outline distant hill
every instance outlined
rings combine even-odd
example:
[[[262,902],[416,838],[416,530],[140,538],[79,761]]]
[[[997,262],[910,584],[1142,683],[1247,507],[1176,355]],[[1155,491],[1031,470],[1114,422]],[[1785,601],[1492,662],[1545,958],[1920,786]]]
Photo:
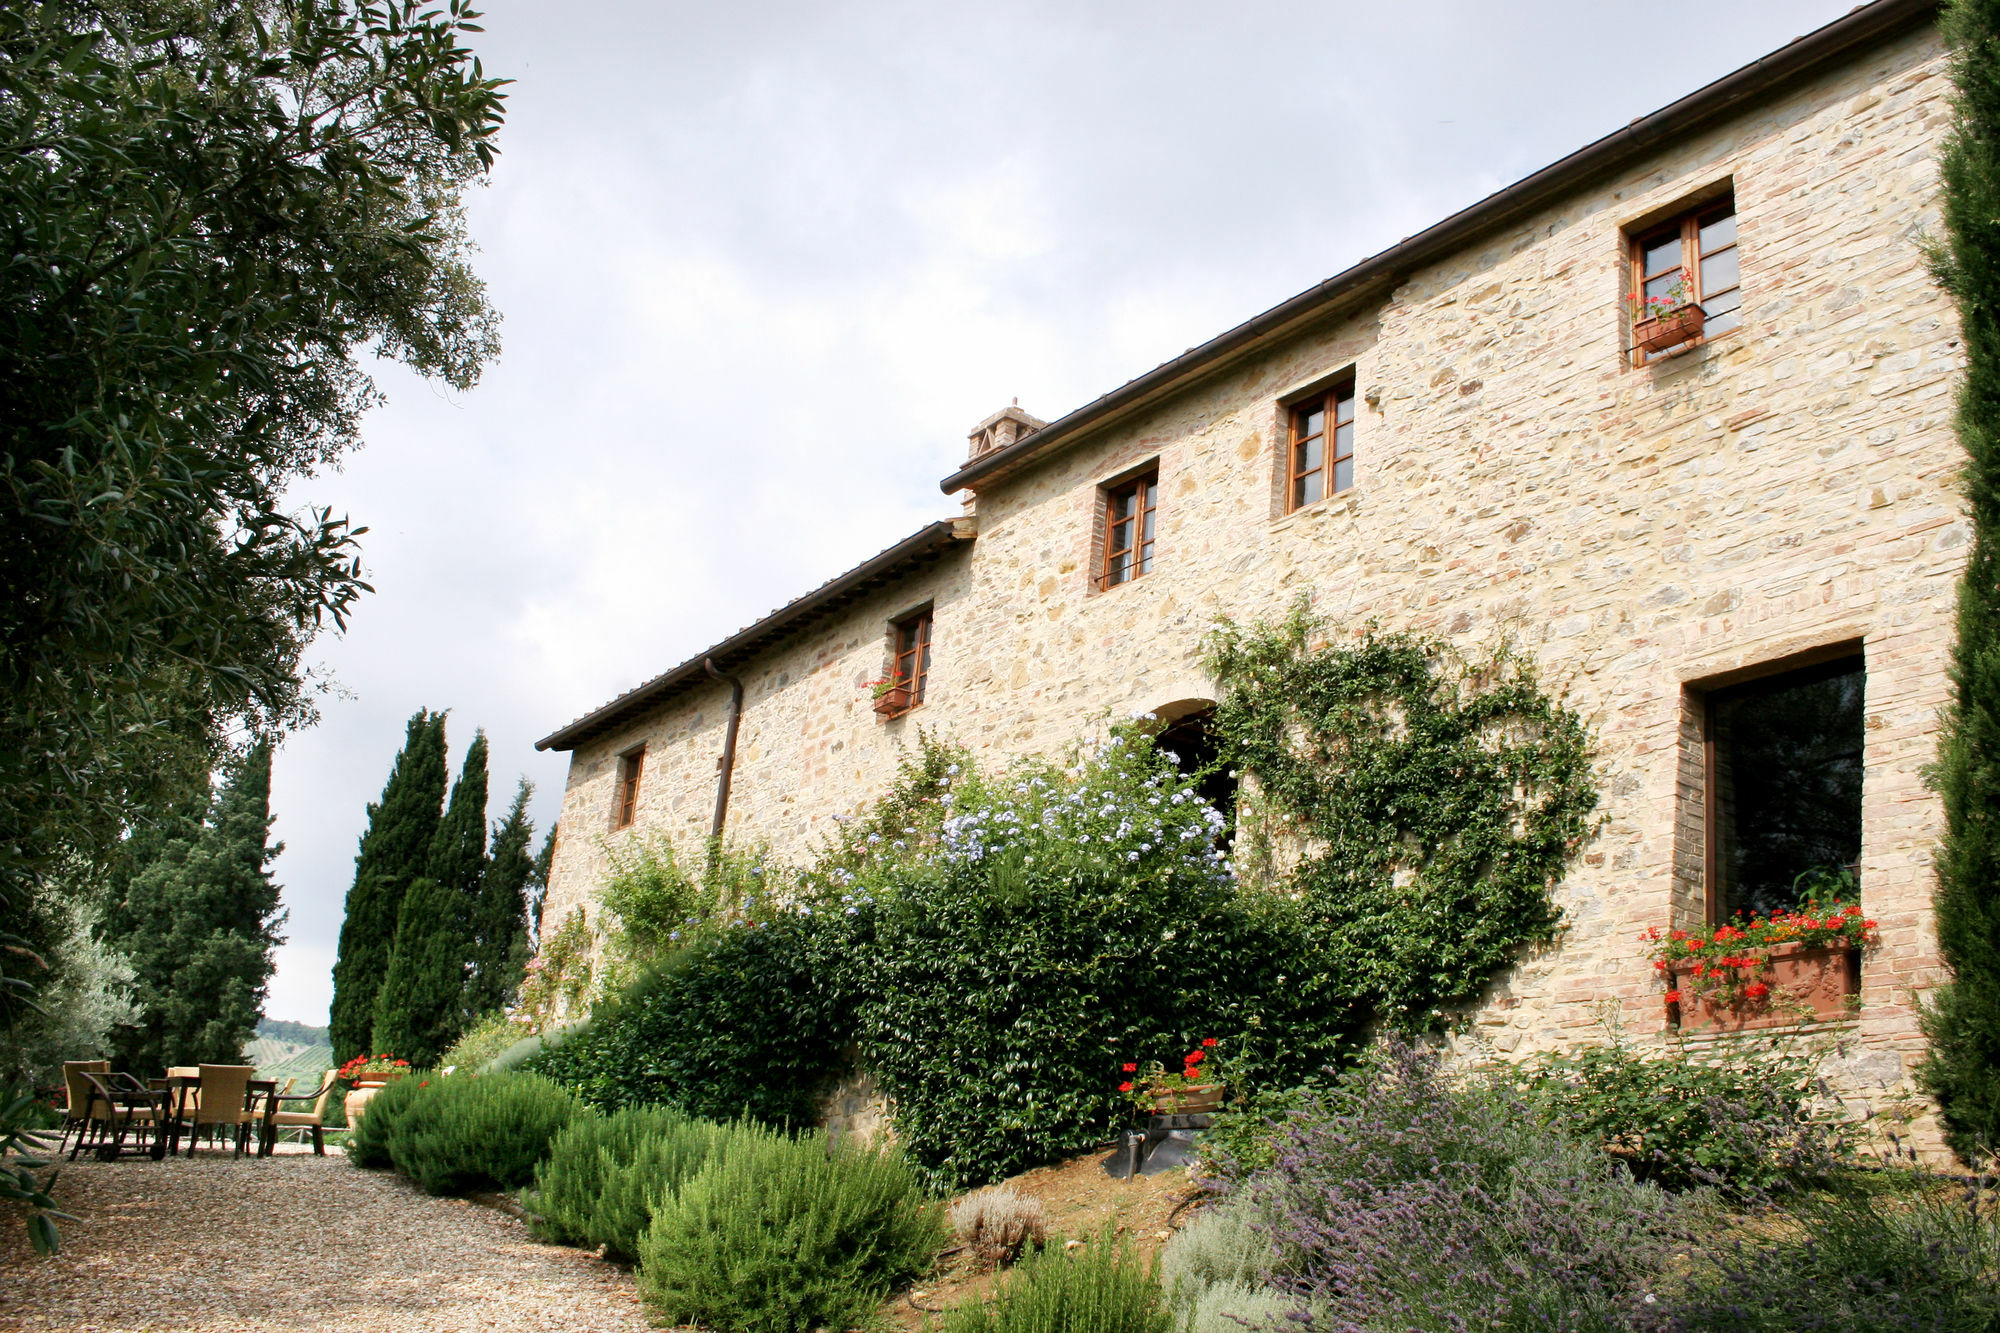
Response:
[[[259,1078],[295,1079],[294,1091],[303,1091],[317,1086],[324,1071],[334,1066],[327,1028],[276,1020],[263,1020],[259,1025],[259,1035],[246,1046],[246,1058],[256,1066]]]
[[[256,1036],[303,1046],[330,1045],[329,1029],[283,1020],[263,1018],[258,1023]]]

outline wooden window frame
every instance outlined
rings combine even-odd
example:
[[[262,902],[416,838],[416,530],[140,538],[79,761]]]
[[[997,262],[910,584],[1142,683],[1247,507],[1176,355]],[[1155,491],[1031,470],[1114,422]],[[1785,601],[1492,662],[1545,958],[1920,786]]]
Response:
[[[1711,927],[1726,922],[1721,884],[1721,839],[1717,836],[1721,810],[1719,737],[1716,713],[1718,704],[1737,694],[1753,691],[1780,677],[1806,674],[1858,662],[1864,678],[1864,734],[1865,738],[1867,657],[1862,640],[1835,643],[1688,686],[1700,694],[1702,792],[1701,797],[1702,859],[1702,920]]]
[[[1355,377],[1349,376],[1286,405],[1285,513],[1293,513],[1354,488],[1354,433],[1356,426],[1358,392]],[[1322,442],[1319,466],[1304,468],[1303,448],[1314,440]],[[1316,409],[1322,413],[1322,430],[1313,434],[1301,434],[1306,418]],[[1317,478],[1321,493],[1309,500],[1302,498],[1307,478]],[[1348,484],[1327,487],[1328,478],[1338,480],[1340,464],[1348,466]],[[1348,431],[1345,452],[1340,451],[1339,431],[1344,426]]]
[[[892,621],[890,627],[890,666],[887,677],[895,681],[908,681],[909,699],[907,705],[883,716],[899,717],[922,705],[926,693],[934,632],[934,607],[927,606]]]
[[[1159,470],[1156,464],[1121,481],[1104,487],[1099,512],[1104,526],[1094,583],[1098,592],[1128,584],[1151,572],[1154,564],[1159,533]],[[1134,501],[1134,511],[1128,519],[1119,517],[1119,503],[1130,496]],[[1120,526],[1130,524],[1130,539],[1127,545],[1118,545]],[[1123,566],[1113,564],[1122,556],[1128,558]]]
[[[1686,342],[1650,354],[1633,342],[1628,351],[1632,366],[1643,367],[1677,355],[1741,329],[1741,282],[1740,220],[1736,239],[1703,254],[1699,238],[1701,228],[1726,216],[1738,217],[1733,188],[1688,206],[1659,221],[1631,229],[1627,235],[1626,271],[1628,301],[1643,293],[1648,280],[1674,271],[1664,268],[1649,276],[1644,269],[1644,253],[1678,233],[1681,244],[1681,260],[1677,267],[1691,275],[1691,304],[1702,305],[1710,299],[1733,291],[1739,294],[1736,325],[1714,333],[1704,332]],[[1703,290],[1702,261],[1730,249],[1738,250],[1738,280],[1736,286],[1714,294]],[[1628,338],[1632,326],[1631,311],[1627,310]]]
[[[635,823],[643,774],[646,748],[643,744],[618,755],[617,784],[615,788],[612,815],[612,830],[616,832],[630,827]]]

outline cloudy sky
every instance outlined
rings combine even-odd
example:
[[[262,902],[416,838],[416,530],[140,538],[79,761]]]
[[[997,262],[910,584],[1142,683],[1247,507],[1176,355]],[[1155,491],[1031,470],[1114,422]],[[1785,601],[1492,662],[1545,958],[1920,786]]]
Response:
[[[519,773],[535,782],[538,827],[556,815],[568,757],[534,752],[534,740],[955,507],[935,485],[964,455],[967,429],[1012,398],[1048,420],[1603,134],[1847,11],[1849,0],[1556,0],[1270,3],[701,4],[636,0],[489,0],[480,52],[489,70],[514,79],[498,168],[470,205],[483,274],[505,319],[505,353],[474,392],[459,396],[390,370],[362,452],[300,492],[370,525],[365,557],[378,592],[317,656],[335,683],[320,726],[285,743],[273,791],[289,925],[267,1014],[321,1024],[355,844],[414,708],[449,708],[453,766],[475,726],[490,735],[497,819]]]

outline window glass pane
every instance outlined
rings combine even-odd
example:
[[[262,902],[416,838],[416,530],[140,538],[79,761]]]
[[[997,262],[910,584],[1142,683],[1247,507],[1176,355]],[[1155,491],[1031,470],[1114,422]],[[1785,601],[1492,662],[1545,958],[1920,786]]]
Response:
[[[1740,310],[1732,310],[1720,316],[1711,316],[1704,321],[1704,337],[1723,333],[1741,326],[1742,321]]]
[[[1352,485],[1353,463],[1351,459],[1337,461],[1334,467],[1334,490],[1338,492],[1347,489]]]
[[[1322,496],[1322,473],[1316,471],[1299,478],[1295,484],[1294,507],[1300,507],[1317,502]]]
[[[1680,237],[1676,235],[1646,246],[1642,253],[1643,272],[1647,275],[1656,274],[1666,269],[1679,268],[1683,263],[1683,249]]]
[[[1860,855],[1865,675],[1858,661],[1777,678],[1770,684],[1717,700],[1714,709],[1716,844],[1721,916],[1795,908],[1810,895],[1817,881],[1827,893]]]
[[[1321,465],[1323,454],[1323,438],[1317,438],[1300,444],[1297,450],[1297,459],[1294,469],[1294,473],[1305,473],[1317,470]]]
[[[1731,247],[1703,260],[1701,264],[1701,289],[1704,295],[1712,292],[1720,293],[1739,285],[1739,272],[1738,249]]]
[[[1681,270],[1676,269],[1669,273],[1649,280],[1645,286],[1645,295],[1649,297],[1667,297],[1680,282]]]
[[[1109,536],[1108,549],[1114,552],[1129,551],[1132,544],[1133,523],[1129,518],[1113,524]]]
[[[1315,407],[1307,411],[1299,412],[1297,428],[1300,438],[1319,435],[1324,429],[1324,412],[1322,407]]]
[[[1129,519],[1135,511],[1137,498],[1135,491],[1127,490],[1112,496],[1110,503],[1111,514],[1114,521]]]
[[[1337,459],[1351,456],[1353,448],[1353,424],[1346,424],[1337,427],[1335,432],[1334,455]]]
[[[1114,554],[1108,564],[1106,581],[1107,585],[1120,584],[1128,579],[1132,554],[1128,549]]]
[[[1138,568],[1138,573],[1147,573],[1151,571],[1153,562],[1153,543],[1149,541],[1143,544],[1139,555]]]
[[[1336,424],[1352,422],[1354,415],[1354,397],[1351,389],[1346,391],[1336,400],[1335,416]]]
[[[1699,249],[1705,253],[1735,242],[1737,238],[1736,218],[1733,214],[1713,221],[1699,229]]]
[[[1144,515],[1141,526],[1141,541],[1149,542],[1155,535],[1156,529],[1157,509],[1148,509]]]

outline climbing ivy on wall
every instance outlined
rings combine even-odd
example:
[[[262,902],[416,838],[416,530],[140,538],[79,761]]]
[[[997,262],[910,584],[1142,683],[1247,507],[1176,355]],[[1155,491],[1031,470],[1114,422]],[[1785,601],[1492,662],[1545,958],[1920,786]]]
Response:
[[[1506,648],[1475,662],[1460,659],[1443,641],[1369,630],[1349,647],[1327,642],[1327,629],[1302,602],[1280,623],[1241,627],[1225,620],[1207,641],[1207,666],[1224,688],[1214,723],[1229,761],[1255,780],[1245,793],[1237,862],[1301,904],[1319,965],[1309,983],[1398,1027],[1433,1027],[1468,1002],[1526,946],[1553,938],[1561,920],[1551,892],[1597,821],[1590,738],[1584,719],[1539,689],[1530,661]]]

